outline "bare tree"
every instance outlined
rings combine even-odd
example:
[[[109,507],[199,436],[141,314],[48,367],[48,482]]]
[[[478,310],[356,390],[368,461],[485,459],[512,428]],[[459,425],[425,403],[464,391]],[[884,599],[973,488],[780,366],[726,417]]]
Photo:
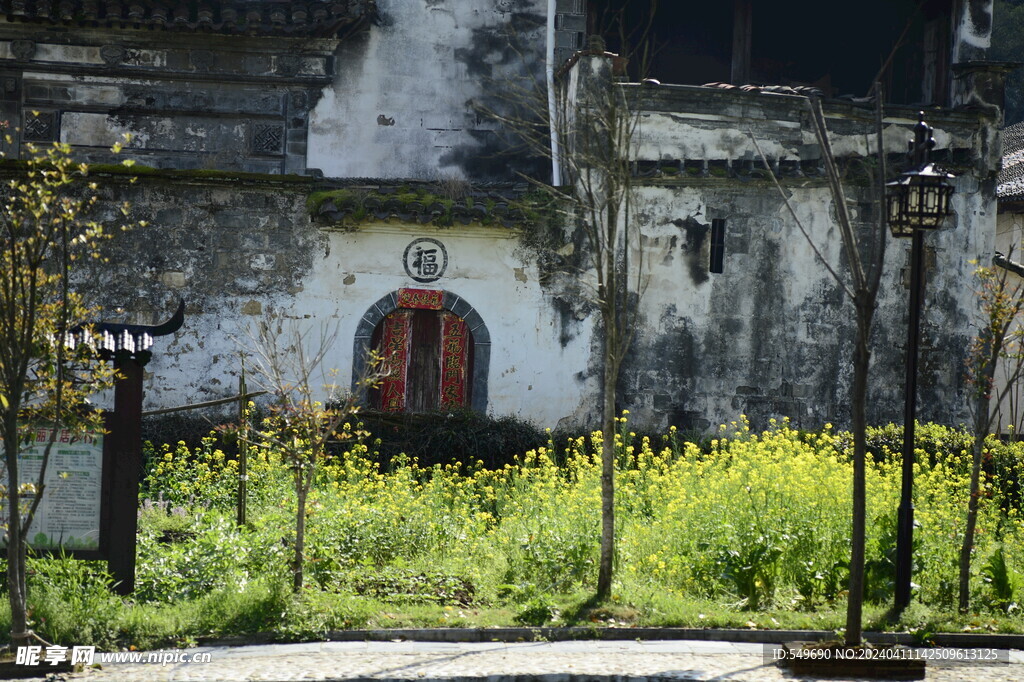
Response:
[[[343,396],[337,370],[323,367],[324,359],[337,338],[337,327],[302,328],[296,320],[285,320],[270,312],[251,330],[245,347],[251,354],[255,382],[274,396],[269,406],[270,416],[258,433],[259,445],[276,450],[291,471],[296,498],[295,532],[292,564],[293,590],[298,592],[304,584],[304,551],[308,496],[330,441],[349,440],[357,435],[350,421],[359,410],[354,393]],[[376,374],[356,382],[364,387],[371,385],[379,378]],[[371,368],[377,365],[374,355],[369,364]]]
[[[999,411],[990,409],[993,396],[997,407],[1014,390],[1024,371],[1024,332],[1019,325],[1019,316],[1024,308],[1024,284],[1020,278],[1024,273],[1024,267],[1001,254],[997,254],[993,260],[994,267],[978,267],[977,274],[980,284],[978,294],[982,317],[981,327],[969,350],[967,377],[973,388],[973,440],[970,488],[964,535],[959,560],[959,611],[968,612],[970,604],[970,569],[981,491],[980,487],[981,467],[986,439],[991,432]],[[1002,388],[996,391],[995,373],[1001,358],[1006,374]],[[1016,283],[1009,282],[1010,272],[1015,274]]]
[[[628,58],[606,52],[603,38],[592,36],[587,49],[574,56],[576,72],[550,84],[552,98],[531,79],[500,84],[505,95],[492,106],[479,106],[484,114],[501,124],[515,146],[532,156],[553,162],[552,183],[533,176],[524,178],[543,196],[561,224],[577,229],[586,248],[572,256],[572,263],[557,252],[557,248],[546,249],[543,238],[533,240],[541,249],[545,267],[572,278],[569,285],[594,305],[600,316],[602,379],[599,398],[602,438],[602,469],[601,536],[597,598],[604,599],[611,593],[615,547],[616,394],[621,368],[632,341],[635,319],[645,277],[639,255],[640,242],[634,216],[636,193],[632,163],[638,142],[639,88],[618,82]],[[629,32],[620,12],[614,17],[622,44],[640,46],[631,53],[642,61],[646,61],[643,49],[658,2],[650,1],[647,22]]]
[[[638,118],[633,109],[629,90],[612,82],[613,61],[600,57],[591,62],[593,69],[583,81],[572,114],[572,124],[562,126],[564,144],[563,169],[573,185],[572,204],[587,243],[589,258],[596,282],[595,302],[600,314],[602,339],[603,378],[601,399],[602,455],[602,527],[597,596],[605,599],[611,592],[615,536],[616,395],[622,364],[632,342],[638,299],[642,291],[643,259],[635,256],[639,246],[638,226],[634,223],[635,189],[630,160],[635,150]],[[562,119],[570,120],[569,112],[565,111]]]
[[[785,202],[787,209],[817,257],[854,307],[856,329],[852,361],[853,379],[850,396],[851,406],[851,424],[854,438],[851,554],[845,639],[848,645],[861,644],[862,633],[866,516],[865,490],[866,442],[866,401],[871,353],[870,339],[884,260],[887,231],[885,204],[885,158],[882,133],[882,116],[881,89],[876,83],[875,135],[878,154],[878,169],[874,190],[877,221],[870,244],[860,243],[848,210],[848,204],[841,177],[831,145],[820,100],[812,97],[807,101],[815,134],[821,149],[828,185],[833,201],[849,278],[841,276],[824,257],[805,228],[757,142],[751,135],[764,164]]]

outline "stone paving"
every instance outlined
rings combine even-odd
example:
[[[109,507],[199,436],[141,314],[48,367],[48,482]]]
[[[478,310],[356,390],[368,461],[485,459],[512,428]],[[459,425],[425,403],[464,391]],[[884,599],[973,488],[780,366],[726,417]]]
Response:
[[[163,681],[324,680],[359,682],[405,681],[486,682],[651,682],[663,680],[696,680],[767,681],[815,678],[797,677],[776,665],[762,644],[675,640],[667,641],[579,641],[531,643],[335,642],[182,649],[180,656],[208,655],[208,661],[167,663],[111,663],[80,673],[50,676],[50,680],[80,680],[85,682],[128,681],[152,682]],[[1024,651],[1003,651],[1003,661],[994,664],[929,662],[926,680],[941,682],[978,681],[987,682],[1024,680]]]

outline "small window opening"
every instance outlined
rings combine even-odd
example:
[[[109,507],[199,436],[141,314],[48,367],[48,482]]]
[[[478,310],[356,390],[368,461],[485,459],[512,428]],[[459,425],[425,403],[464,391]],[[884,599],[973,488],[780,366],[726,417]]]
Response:
[[[724,273],[725,240],[725,219],[713,219],[711,229],[709,271],[712,273]]]

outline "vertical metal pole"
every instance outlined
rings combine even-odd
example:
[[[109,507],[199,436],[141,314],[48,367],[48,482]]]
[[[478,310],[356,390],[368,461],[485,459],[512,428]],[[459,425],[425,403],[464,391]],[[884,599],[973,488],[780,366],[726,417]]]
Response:
[[[238,442],[239,472],[237,498],[237,525],[242,526],[246,523],[247,509],[247,459],[249,432],[247,405],[248,399],[245,378],[244,357],[242,357],[241,371],[239,379],[239,423]]]
[[[911,262],[911,276],[906,354],[904,433],[902,456],[902,475],[901,498],[898,513],[897,546],[895,587],[895,605],[899,610],[909,605],[911,596],[912,554],[914,509],[912,500],[916,415],[916,398],[920,317],[924,288],[923,265],[923,231],[917,228],[913,235]]]

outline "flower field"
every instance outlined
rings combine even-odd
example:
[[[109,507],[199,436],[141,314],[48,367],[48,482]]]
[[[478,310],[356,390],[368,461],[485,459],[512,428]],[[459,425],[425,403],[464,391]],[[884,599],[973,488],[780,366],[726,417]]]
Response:
[[[595,608],[586,601],[597,575],[601,433],[565,440],[525,453],[516,464],[493,470],[473,461],[428,467],[400,458],[382,472],[369,444],[357,442],[319,466],[307,517],[306,588],[296,596],[289,591],[288,558],[294,530],[292,475],[269,446],[254,449],[248,461],[248,521],[240,527],[235,523],[238,463],[209,442],[192,451],[182,445],[151,450],[140,518],[137,590],[130,601],[111,595],[101,564],[35,558],[30,595],[37,630],[53,640],[104,645],[154,643],[260,631],[291,639],[323,636],[329,630],[355,627],[580,624],[838,628],[845,602],[850,525],[850,436],[830,429],[807,434],[782,423],[754,434],[742,419],[722,427],[715,439],[689,443],[675,430],[654,439],[633,435],[623,415],[618,443],[616,584],[611,602]],[[956,615],[957,563],[967,504],[971,441],[965,433],[930,425],[920,426],[916,470],[915,605],[890,627],[926,632],[941,628],[1024,631],[1019,604],[1024,588],[1024,524],[1021,517],[1022,446],[990,440],[973,571],[972,615]],[[895,516],[900,484],[899,428],[873,428],[867,479],[868,538],[866,594],[870,627],[886,627],[883,615],[892,598]]]

